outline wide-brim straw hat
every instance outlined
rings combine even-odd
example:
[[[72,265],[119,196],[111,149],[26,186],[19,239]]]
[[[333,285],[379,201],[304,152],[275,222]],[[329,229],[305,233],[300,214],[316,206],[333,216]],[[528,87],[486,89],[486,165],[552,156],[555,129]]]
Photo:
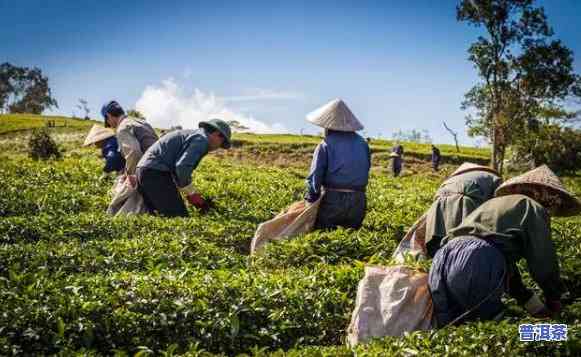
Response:
[[[100,126],[95,124],[90,130],[82,146],[88,146],[99,142],[109,138],[115,136],[115,132],[111,129]]]
[[[501,176],[497,171],[492,168],[485,166],[472,163],[468,162],[465,162],[453,172],[450,177],[456,176],[467,172],[476,171],[485,171],[493,174],[499,177]]]
[[[550,210],[555,216],[568,216],[575,215],[581,212],[581,202],[568,191],[566,189],[558,178],[548,166],[543,165],[521,175],[508,180],[498,187],[495,193],[496,196],[501,196],[513,194],[522,194],[530,196],[546,208]],[[555,201],[555,195],[559,198]]]
[[[341,99],[335,99],[318,109],[310,113],[306,117],[307,121],[326,129],[348,132],[353,132],[364,129],[364,127],[358,119]]]

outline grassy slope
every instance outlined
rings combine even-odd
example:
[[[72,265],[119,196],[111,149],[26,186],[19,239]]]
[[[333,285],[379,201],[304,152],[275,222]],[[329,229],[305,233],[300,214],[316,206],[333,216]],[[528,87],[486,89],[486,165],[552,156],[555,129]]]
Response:
[[[61,128],[72,128],[85,129],[96,123],[96,122],[92,120],[72,119],[67,117],[55,116],[46,116],[30,114],[7,114],[5,115],[0,115],[0,134],[3,134],[23,130],[28,130],[33,128],[44,127],[46,126],[48,121],[53,121],[56,127]]]
[[[235,139],[244,142],[248,142],[262,144],[310,144],[314,145],[320,142],[321,138],[317,136],[307,136],[280,134],[250,134],[240,133],[235,135]],[[488,158],[490,150],[477,148],[461,146],[458,154],[454,145],[443,144],[438,146],[442,154],[448,156],[461,155],[465,155],[475,159]],[[420,155],[427,155],[431,154],[431,145],[427,144],[422,144],[410,142],[403,142],[406,153]],[[390,140],[384,140],[372,139],[371,144],[371,149],[377,151],[391,149],[395,143]]]
[[[306,166],[284,168],[260,166],[233,156],[209,155],[195,172],[194,181],[199,190],[216,198],[217,208],[205,217],[193,212],[189,219],[168,219],[145,217],[112,219],[103,213],[108,201],[109,181],[99,182],[101,162],[94,149],[80,147],[86,129],[54,135],[66,153],[61,161],[33,162],[24,153],[25,136],[18,133],[0,140],[0,228],[0,354],[42,354],[77,351],[97,354],[134,353],[140,350],[188,352],[191,356],[203,354],[200,349],[230,355],[247,351],[261,356],[278,349],[277,355],[304,356],[352,356],[352,351],[342,345],[364,263],[387,260],[405,230],[429,206],[433,192],[442,178],[454,168],[450,166],[438,174],[422,173],[396,179],[375,170],[370,181],[368,213],[361,231],[314,232],[296,239],[268,246],[262,255],[250,261],[247,256],[250,239],[258,223],[270,218],[290,203],[301,198]],[[474,324],[443,330],[433,339],[421,332],[402,339],[388,338],[358,348],[358,355],[445,354],[489,355],[540,354],[579,354],[581,315],[581,220],[577,217],[553,220],[553,233],[561,260],[561,266],[576,302],[566,307],[560,322],[569,324],[570,343],[519,343],[518,324],[530,320],[512,301],[509,316],[501,323]],[[312,146],[320,139],[314,138],[255,136],[245,134],[237,137],[259,151],[276,150],[275,142],[288,141],[277,150],[285,156],[286,145]],[[574,190],[581,193],[581,178],[571,177],[565,180]]]
[[[271,151],[281,152],[286,154],[296,152],[303,154],[311,154],[316,144],[322,140],[318,136],[304,136],[288,134],[262,134],[234,133],[234,145],[238,147],[243,146],[251,152],[258,154]],[[47,119],[54,121],[59,131],[67,127],[69,131],[77,130],[82,133],[95,123],[101,123],[91,120],[72,119],[66,117],[34,115],[30,114],[9,114],[0,116],[0,134],[6,134],[11,132],[46,126]],[[454,145],[438,145],[442,154],[448,162],[456,164],[463,161],[487,162],[489,155],[489,150],[469,147],[460,147],[459,154]],[[406,152],[406,156],[422,160],[428,160],[431,153],[431,145],[408,142],[403,143]],[[373,152],[386,157],[382,158],[387,161],[387,154],[395,142],[387,140],[374,140],[370,143]]]

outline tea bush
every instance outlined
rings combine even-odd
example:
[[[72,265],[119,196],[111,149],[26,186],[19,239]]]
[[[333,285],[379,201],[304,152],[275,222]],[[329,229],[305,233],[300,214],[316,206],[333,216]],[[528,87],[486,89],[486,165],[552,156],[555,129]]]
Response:
[[[306,168],[283,169],[240,160],[233,156],[209,155],[194,173],[194,182],[199,191],[213,197],[217,207],[204,217],[192,209],[188,218],[166,219],[148,216],[112,218],[104,213],[113,181],[97,181],[102,164],[95,150],[78,147],[83,135],[57,136],[67,149],[59,161],[34,161],[9,140],[21,140],[18,134],[0,143],[0,262],[0,355],[161,355],[208,356],[212,355],[287,356],[466,355],[577,355],[581,352],[581,217],[553,219],[553,235],[560,257],[562,273],[573,297],[557,322],[569,324],[569,341],[528,343],[518,341],[518,323],[535,322],[510,299],[508,315],[501,323],[474,323],[442,330],[431,338],[429,333],[414,333],[402,338],[383,338],[352,350],[344,345],[344,337],[354,305],[355,294],[366,263],[387,262],[404,233],[431,203],[433,193],[447,171],[393,178],[374,167],[368,193],[368,212],[362,228],[358,231],[343,229],[313,232],[291,240],[270,244],[255,257],[248,257],[250,241],[257,226],[303,196]],[[307,150],[319,140],[313,137],[300,142],[296,137],[281,137],[288,145],[277,150],[272,137],[243,135],[239,150],[250,147],[258,153],[264,151]],[[581,178],[572,176],[563,180],[576,192],[581,193]]]
[[[61,157],[61,153],[56,142],[52,139],[47,128],[33,130],[28,143],[28,151],[31,158],[36,160],[41,159],[46,160],[52,158],[58,159]]]

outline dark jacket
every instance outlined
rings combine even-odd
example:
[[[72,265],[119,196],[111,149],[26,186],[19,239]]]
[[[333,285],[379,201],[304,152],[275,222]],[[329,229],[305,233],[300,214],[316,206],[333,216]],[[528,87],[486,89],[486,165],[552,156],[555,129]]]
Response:
[[[104,141],[103,145],[101,149],[102,152],[102,156],[105,160],[105,165],[103,169],[105,173],[122,171],[125,166],[125,161],[123,157],[119,151],[116,137],[110,137]]]
[[[455,176],[450,177],[441,184],[435,196],[435,201],[427,212],[426,223],[426,247],[430,256],[433,256],[439,247],[442,239],[452,229],[458,226],[462,221],[466,217],[486,201],[492,198],[497,187],[501,184],[502,180],[494,174],[483,171],[471,171]]]
[[[307,190],[306,200],[310,202],[316,201],[320,195],[323,187],[339,189],[351,189],[357,191],[364,192],[368,183],[370,166],[370,150],[366,141],[360,136],[353,132],[349,132],[329,131],[323,142],[318,145],[313,156],[310,173],[306,180]]]
[[[471,214],[456,228],[450,231],[442,243],[460,236],[472,236],[485,239],[491,243],[504,254],[510,271],[512,272],[509,284],[509,293],[519,301],[523,305],[532,294],[523,284],[516,264],[520,259],[524,258],[532,278],[541,287],[547,300],[559,300],[563,292],[558,261],[555,248],[551,239],[550,218],[545,208],[533,199],[523,195],[509,195],[491,199],[483,204]]]
[[[208,153],[209,145],[208,137],[204,129],[198,129],[196,130],[176,130],[165,135],[152,145],[143,155],[137,166],[139,168],[146,168],[171,173],[178,188],[182,188],[189,185],[192,180],[192,172],[196,168],[203,157]]]
[[[440,163],[441,159],[441,154],[439,149],[435,147],[433,147],[432,150],[432,155],[431,160],[433,165],[437,165]]]

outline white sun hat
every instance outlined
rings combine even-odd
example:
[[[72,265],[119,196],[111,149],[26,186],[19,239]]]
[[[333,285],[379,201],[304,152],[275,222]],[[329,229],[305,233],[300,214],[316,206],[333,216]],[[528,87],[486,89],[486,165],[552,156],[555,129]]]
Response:
[[[347,106],[341,99],[335,99],[318,109],[310,113],[306,117],[307,121],[326,129],[349,132],[353,132],[364,129],[364,127]]]
[[[88,146],[109,138],[115,136],[115,132],[111,129],[100,126],[95,124],[91,129],[88,134],[82,146]]]

